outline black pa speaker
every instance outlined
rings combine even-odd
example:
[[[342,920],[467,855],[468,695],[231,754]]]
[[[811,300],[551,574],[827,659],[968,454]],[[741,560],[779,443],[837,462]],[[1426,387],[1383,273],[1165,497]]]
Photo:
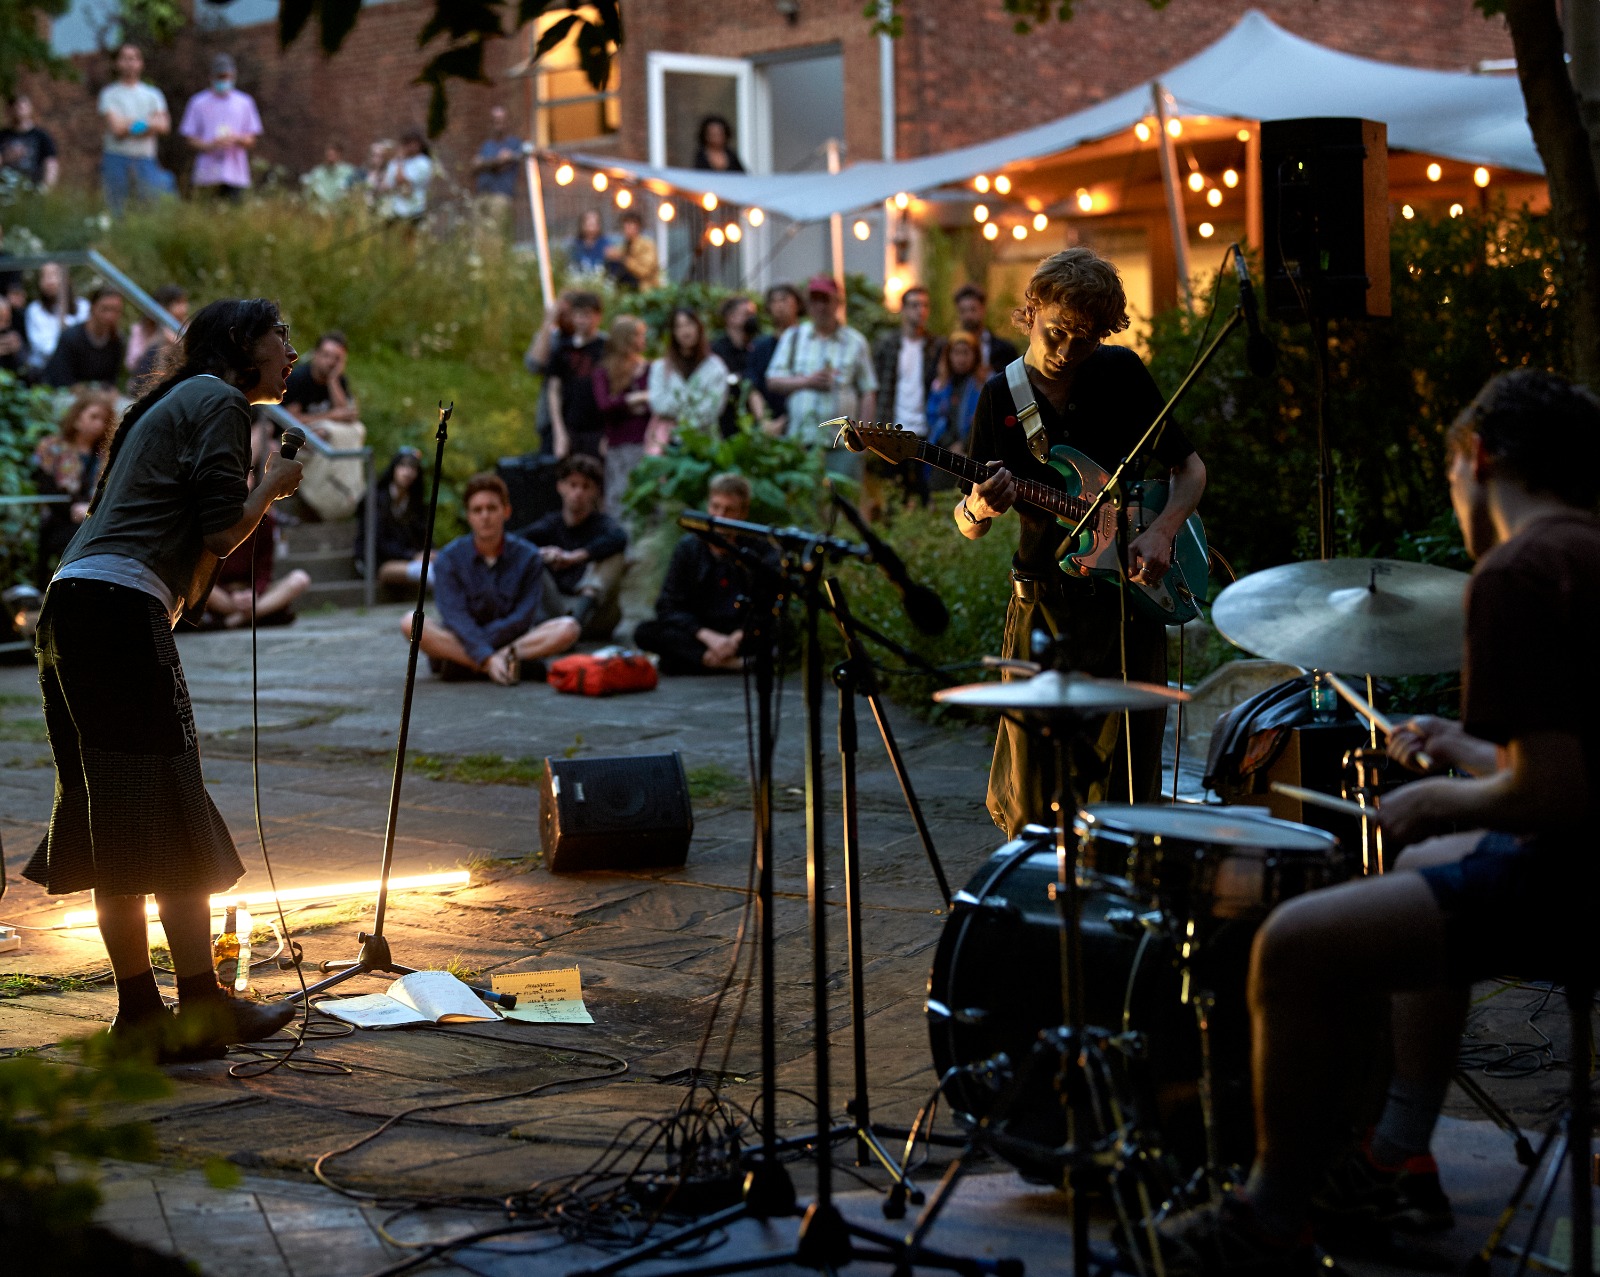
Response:
[[[547,866],[552,872],[675,867],[684,866],[694,827],[687,782],[679,753],[657,755],[579,759],[545,758],[541,797],[541,843]]]
[[[555,458],[539,454],[527,454],[519,456],[501,458],[496,465],[496,472],[507,485],[511,500],[511,514],[505,527],[514,534],[543,516],[560,508],[560,499],[556,487],[555,471],[559,463]]]
[[[1391,314],[1386,124],[1361,118],[1317,118],[1262,121],[1260,150],[1266,310],[1271,317],[1285,321],[1305,320],[1311,314],[1328,319],[1357,319]]]

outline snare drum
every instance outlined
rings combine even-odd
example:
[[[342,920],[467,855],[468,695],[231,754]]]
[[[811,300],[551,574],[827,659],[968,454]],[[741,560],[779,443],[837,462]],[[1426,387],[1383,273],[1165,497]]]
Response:
[[[1087,808],[1073,825],[1079,840],[1079,868],[1116,890],[1177,920],[1214,919],[1260,919],[1284,900],[1341,881],[1346,875],[1336,837],[1325,831],[1273,818],[1258,808],[1104,804]]]

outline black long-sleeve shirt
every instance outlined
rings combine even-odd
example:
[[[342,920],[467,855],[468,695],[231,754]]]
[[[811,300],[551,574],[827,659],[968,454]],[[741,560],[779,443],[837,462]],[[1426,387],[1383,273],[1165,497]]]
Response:
[[[517,531],[516,536],[537,546],[555,546],[567,551],[586,550],[590,562],[598,562],[626,550],[627,534],[617,520],[597,511],[576,525],[568,525],[560,511],[552,511]],[[577,592],[586,564],[551,572],[559,590],[568,595]]]
[[[656,619],[694,631],[703,627],[727,634],[742,626],[738,599],[748,588],[746,571],[733,555],[717,556],[696,534],[684,535],[675,548],[656,603]]]

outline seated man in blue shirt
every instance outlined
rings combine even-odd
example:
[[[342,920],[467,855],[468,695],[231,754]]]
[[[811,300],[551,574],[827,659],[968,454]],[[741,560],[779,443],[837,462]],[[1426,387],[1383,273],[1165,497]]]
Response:
[[[542,658],[565,651],[578,641],[580,624],[566,615],[539,622],[543,588],[544,563],[538,550],[527,542],[505,535],[505,524],[512,506],[505,482],[493,473],[479,473],[468,480],[464,495],[470,534],[458,537],[435,554],[431,571],[439,620],[426,619],[420,645],[437,672],[480,674],[503,686],[519,682],[521,674],[543,681]],[[412,615],[404,617],[401,629],[409,641],[412,631]]]

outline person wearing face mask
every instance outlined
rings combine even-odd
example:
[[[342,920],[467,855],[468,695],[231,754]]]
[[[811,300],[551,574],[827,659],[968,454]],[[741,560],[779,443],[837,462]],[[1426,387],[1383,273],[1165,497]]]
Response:
[[[957,529],[969,541],[983,537],[1014,508],[1019,542],[1014,558],[1002,656],[1030,660],[1030,634],[1038,628],[1063,640],[1055,664],[1101,678],[1122,676],[1122,591],[1116,584],[1068,575],[1058,567],[1065,530],[1044,510],[1017,502],[1019,480],[1063,488],[1062,478],[1034,450],[1068,444],[1109,470],[1128,454],[1163,406],[1163,397],[1138,355],[1127,347],[1104,345],[1104,338],[1129,327],[1124,289],[1114,266],[1088,249],[1076,246],[1045,259],[1031,276],[1013,322],[1029,338],[1024,365],[1044,437],[1030,441],[1024,406],[1015,402],[1005,373],[997,371],[979,394],[971,432],[970,457],[993,468],[989,479],[968,489],[951,512]],[[1133,795],[1127,794],[1129,769],[1122,760],[1122,715],[1108,716],[1091,737],[1093,749],[1074,749],[1071,763],[1073,797],[1084,805],[1108,801],[1150,802],[1159,790],[1164,714],[1151,711],[1132,715]],[[1155,462],[1172,482],[1165,509],[1127,547],[1128,572],[1137,582],[1158,582],[1171,565],[1174,539],[1205,491],[1206,468],[1180,428],[1172,423],[1155,446]],[[1027,823],[1049,824],[1055,764],[1020,727],[1002,719],[991,771],[987,806],[996,822],[1012,837]],[[1130,611],[1126,620],[1127,678],[1166,686],[1166,626]]]
[[[188,101],[179,130],[197,154],[191,180],[195,191],[205,190],[223,199],[236,200],[251,187],[249,154],[264,129],[253,97],[235,88],[236,69],[232,56],[220,52],[211,61],[211,84]]]

